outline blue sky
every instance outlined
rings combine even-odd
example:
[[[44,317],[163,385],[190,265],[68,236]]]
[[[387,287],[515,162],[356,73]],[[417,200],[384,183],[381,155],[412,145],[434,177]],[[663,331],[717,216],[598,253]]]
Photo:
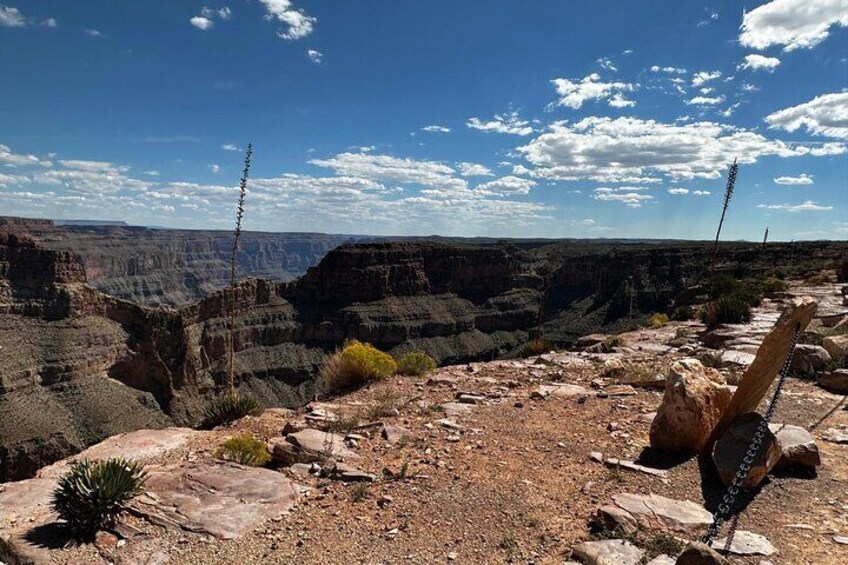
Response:
[[[760,239],[767,225],[772,239],[847,238],[848,229],[848,0],[774,0],[770,2],[563,1],[252,0],[115,2],[111,0],[0,0],[0,73],[7,79],[0,93],[0,215],[124,220],[132,224],[225,229],[231,227],[244,146],[251,140],[256,148],[244,226],[258,230],[471,236],[709,238],[714,235],[727,166],[736,156],[742,165],[724,233],[725,239]]]

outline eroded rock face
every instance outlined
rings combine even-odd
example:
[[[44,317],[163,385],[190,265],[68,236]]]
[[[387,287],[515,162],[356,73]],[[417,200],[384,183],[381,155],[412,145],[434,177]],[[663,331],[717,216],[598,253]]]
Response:
[[[650,434],[650,443],[653,448],[673,452],[700,452],[704,447],[711,433],[731,399],[731,392],[721,374],[714,369],[705,367],[697,359],[684,359],[674,364],[667,379],[663,400],[651,425]]]

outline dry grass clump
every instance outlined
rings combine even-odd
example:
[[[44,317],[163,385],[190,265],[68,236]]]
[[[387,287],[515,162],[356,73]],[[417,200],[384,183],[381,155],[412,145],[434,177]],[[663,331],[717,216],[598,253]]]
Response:
[[[806,278],[805,282],[810,285],[814,286],[818,286],[835,282],[834,281],[830,273],[824,272],[819,272],[821,273],[814,274]]]
[[[397,360],[397,373],[403,375],[416,376],[420,376],[436,369],[437,365],[434,359],[425,353],[414,351],[404,355]]]
[[[650,316],[646,321],[646,326],[654,329],[658,329],[666,326],[669,322],[669,315],[662,313],[655,313]]]
[[[622,337],[618,336],[607,336],[601,344],[601,348],[602,352],[607,353],[613,352],[615,347],[621,347],[625,345],[625,341]]]
[[[248,434],[243,434],[226,440],[218,449],[215,454],[216,457],[248,466],[263,466],[267,464],[271,461],[271,457],[264,442],[263,442]]]
[[[525,357],[531,357],[547,353],[555,349],[554,345],[552,342],[539,338],[534,338],[525,344],[522,350],[522,355]]]
[[[327,358],[320,370],[319,377],[328,391],[344,390],[360,386],[374,380],[383,379],[397,373],[398,365],[392,357],[369,344],[354,340],[346,344],[343,348]]]

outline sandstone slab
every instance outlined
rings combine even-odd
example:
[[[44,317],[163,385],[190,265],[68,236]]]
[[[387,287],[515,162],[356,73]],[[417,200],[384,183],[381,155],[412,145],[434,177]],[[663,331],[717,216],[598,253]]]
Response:
[[[540,385],[538,389],[537,389],[540,394],[545,397],[549,396],[566,398],[583,396],[588,394],[588,390],[583,387],[578,385],[562,383],[563,384],[553,383],[554,384]]]
[[[627,513],[643,528],[664,530],[695,535],[712,522],[712,515],[700,505],[690,501],[681,501],[654,494],[649,495],[626,493],[622,493],[613,496],[612,505]]]
[[[740,530],[735,532],[729,548],[727,550],[728,553],[739,555],[756,555],[769,556],[775,554],[776,550],[766,537],[749,531]],[[727,544],[727,538],[720,538],[711,543],[712,548],[720,551],[724,551]]]
[[[218,462],[181,463],[181,464],[150,469],[145,492],[133,501],[132,508],[151,521],[165,527],[209,534],[220,539],[235,539],[254,529],[263,520],[275,517],[292,508],[299,496],[295,484],[279,473],[271,470]]]
[[[837,394],[848,394],[848,369],[838,369],[828,372],[821,372],[817,374],[818,384],[823,388]]]
[[[704,367],[700,361],[690,358],[676,362],[671,368],[666,383],[663,399],[650,428],[650,443],[653,448],[673,452],[699,452],[705,447],[714,427],[719,421],[725,408],[730,402],[731,394],[722,375],[715,369]]]
[[[310,428],[308,428],[286,436],[286,441],[303,451],[311,455],[322,458],[331,457],[338,459],[354,459],[359,457],[358,454],[351,450],[345,445],[344,439],[341,435]]]

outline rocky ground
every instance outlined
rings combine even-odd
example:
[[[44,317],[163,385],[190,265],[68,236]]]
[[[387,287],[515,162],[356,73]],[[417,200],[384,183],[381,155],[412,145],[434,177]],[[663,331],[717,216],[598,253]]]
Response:
[[[113,533],[100,534],[95,544],[66,547],[49,507],[49,493],[68,464],[66,460],[41,470],[37,478],[0,485],[0,562],[111,563],[563,563],[575,559],[599,563],[674,563],[657,556],[675,551],[676,539],[689,540],[702,536],[724,489],[709,458],[671,457],[649,449],[649,429],[663,395],[665,377],[674,361],[710,352],[731,385],[736,383],[783,306],[782,300],[765,300],[751,323],[706,334],[697,322],[684,322],[623,334],[624,345],[605,353],[587,337],[581,351],[548,353],[534,358],[445,367],[425,377],[393,377],[355,392],[296,412],[277,408],[208,433],[178,428],[117,435],[76,457],[96,458],[117,454],[146,460],[151,476],[147,489]],[[772,421],[804,427],[814,438],[822,465],[774,470],[753,494],[738,521],[732,563],[761,564],[844,563],[848,561],[848,424],[844,390],[838,394],[822,388],[814,379],[790,378]],[[214,459],[214,454],[223,439],[245,431],[267,441],[276,459],[271,469],[246,468]],[[639,523],[639,531],[618,542],[607,540],[621,533],[593,525],[600,506]],[[815,295],[822,315],[846,310],[836,285],[793,288],[793,294]],[[842,317],[814,321],[812,328],[829,334]],[[613,544],[619,560],[605,562],[597,555]],[[818,350],[805,352],[804,360],[814,364]]]

